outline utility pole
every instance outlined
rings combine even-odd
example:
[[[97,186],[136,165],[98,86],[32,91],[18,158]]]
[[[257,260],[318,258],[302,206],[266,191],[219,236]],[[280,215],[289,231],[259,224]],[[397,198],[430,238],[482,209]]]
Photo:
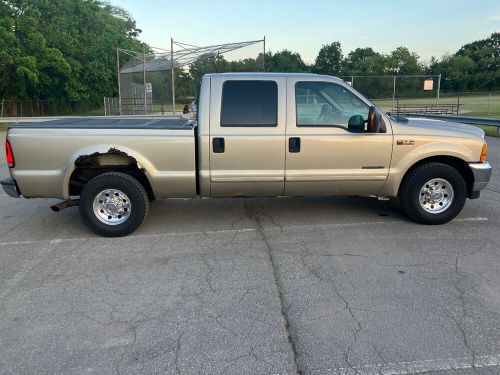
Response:
[[[176,115],[175,102],[175,81],[174,62],[174,52],[173,50],[174,46],[174,42],[172,37],[171,40],[171,71],[172,91],[172,97],[173,113],[174,117]]]
[[[143,45],[143,73],[144,93],[144,114],[147,115],[147,95],[146,76],[146,51],[145,42]]]
[[[120,51],[118,45],[116,49],[117,59],[117,70],[118,90],[118,99],[119,111],[119,115],[122,116],[122,108],[121,93],[120,66]]]

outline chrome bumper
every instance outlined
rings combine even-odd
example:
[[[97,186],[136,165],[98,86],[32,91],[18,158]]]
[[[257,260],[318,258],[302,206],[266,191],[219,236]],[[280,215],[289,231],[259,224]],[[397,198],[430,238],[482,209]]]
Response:
[[[16,183],[14,179],[10,178],[6,178],[8,179],[1,180],[0,183],[5,192],[11,197],[20,198],[20,193]]]
[[[473,174],[474,180],[472,190],[472,192],[478,192],[484,189],[490,180],[492,172],[492,166],[487,162],[469,163],[469,167],[470,167]]]

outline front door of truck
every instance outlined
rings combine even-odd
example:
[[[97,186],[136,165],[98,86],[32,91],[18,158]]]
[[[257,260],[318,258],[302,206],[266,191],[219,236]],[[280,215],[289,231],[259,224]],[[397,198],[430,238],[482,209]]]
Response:
[[[210,176],[211,196],[278,196],[284,193],[286,98],[286,79],[281,77],[257,78],[250,76],[228,76],[211,77],[210,125]]]
[[[286,174],[285,195],[368,195],[377,194],[383,186],[388,175],[392,151],[392,132],[389,124],[385,124],[387,131],[383,133],[367,133],[363,122],[368,116],[369,106],[351,90],[339,82],[326,82],[319,78],[307,80],[288,76],[287,85],[288,90]]]

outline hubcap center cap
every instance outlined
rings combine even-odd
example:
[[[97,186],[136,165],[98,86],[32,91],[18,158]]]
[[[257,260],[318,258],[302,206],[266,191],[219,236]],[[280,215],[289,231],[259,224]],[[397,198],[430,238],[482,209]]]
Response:
[[[104,209],[112,215],[116,215],[120,214],[124,212],[124,206],[123,199],[121,199],[117,197],[112,197],[114,198],[107,198],[104,204]]]

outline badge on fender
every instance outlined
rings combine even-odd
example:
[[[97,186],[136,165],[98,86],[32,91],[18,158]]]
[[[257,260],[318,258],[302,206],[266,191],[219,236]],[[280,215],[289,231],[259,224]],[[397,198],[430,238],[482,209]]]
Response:
[[[414,145],[415,143],[415,141],[413,140],[397,140],[397,145]]]

